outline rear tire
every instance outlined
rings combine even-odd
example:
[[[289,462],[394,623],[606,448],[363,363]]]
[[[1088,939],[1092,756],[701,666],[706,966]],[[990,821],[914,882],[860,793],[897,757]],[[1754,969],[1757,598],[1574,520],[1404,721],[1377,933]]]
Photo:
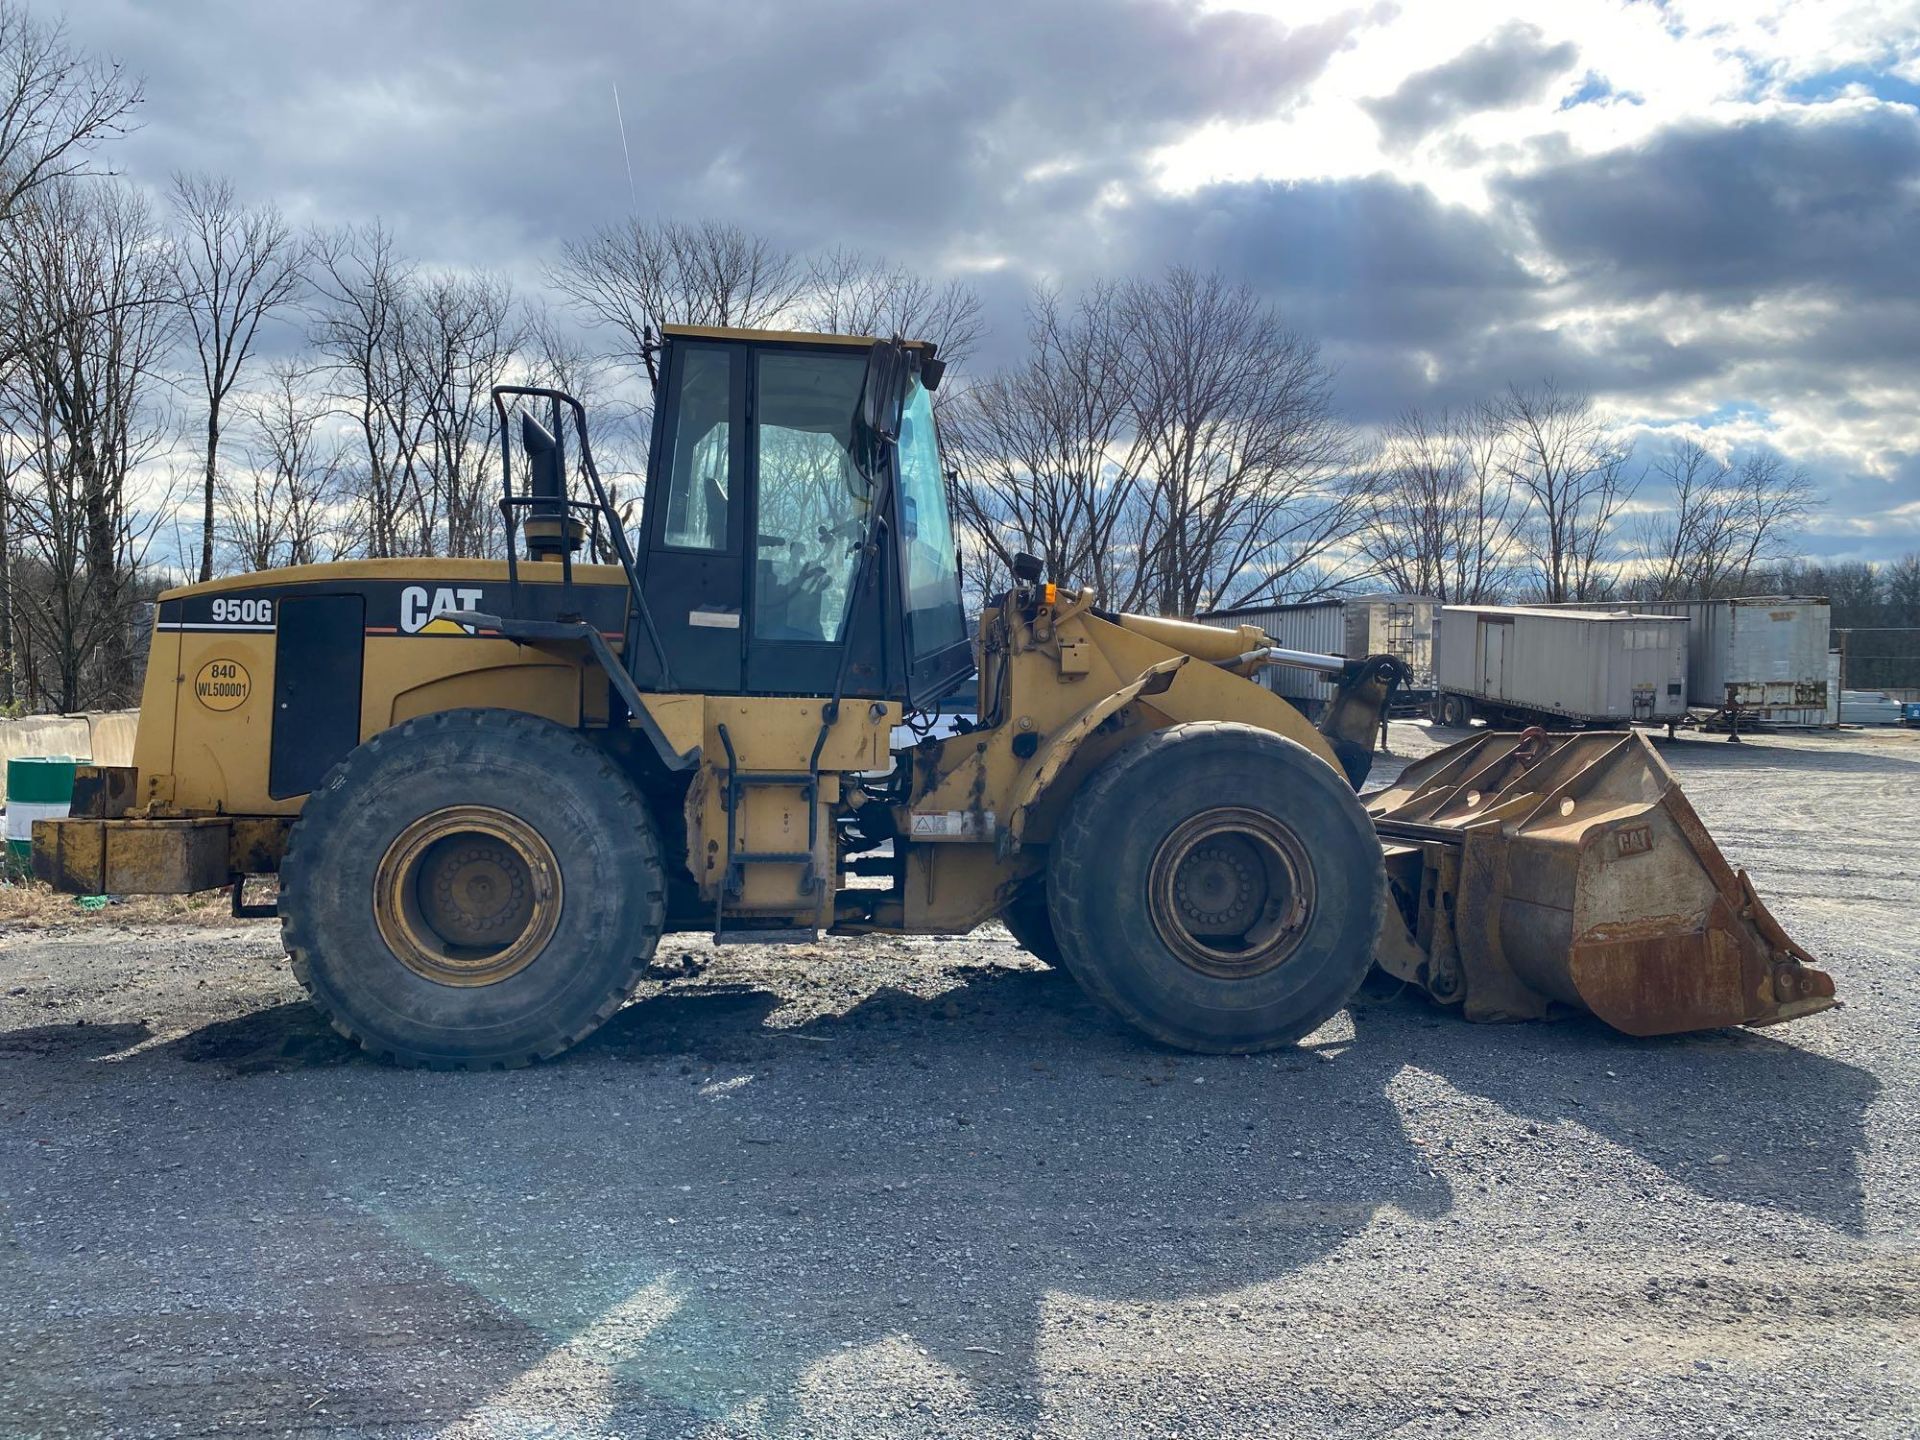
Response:
[[[1185,1049],[1215,1053],[1255,1052],[1289,1044],[1317,1028],[1346,1004],[1371,967],[1386,896],[1383,856],[1369,819],[1341,775],[1302,745],[1254,727],[1207,721],[1155,733],[1108,760],[1085,781],[1051,850],[1048,884],[1052,920],[1071,973],[1094,998],[1152,1037]]]
[[[632,995],[663,928],[665,880],[658,842],[644,803],[623,772],[580,734],[539,717],[503,710],[448,711],[405,722],[358,747],[309,797],[292,832],[281,873],[282,932],[294,973],[337,1030],[376,1055],[404,1064],[448,1068],[508,1068],[555,1056],[590,1034]]]

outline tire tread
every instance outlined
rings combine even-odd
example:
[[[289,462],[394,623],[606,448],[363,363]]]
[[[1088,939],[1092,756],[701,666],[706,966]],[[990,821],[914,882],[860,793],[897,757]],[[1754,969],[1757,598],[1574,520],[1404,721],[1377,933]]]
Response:
[[[589,1023],[557,1034],[553,1041],[509,1058],[416,1055],[377,1045],[330,1005],[314,979],[312,922],[299,905],[282,908],[281,931],[292,974],[336,1032],[372,1057],[404,1067],[446,1071],[514,1069],[553,1058],[573,1047],[611,1018],[635,993],[655,952],[665,919],[665,875],[660,846],[644,802],[629,780],[605,752],[575,731],[566,731],[541,717],[511,710],[464,710],[439,712],[410,719],[369,739],[332,768],[307,798],[290,833],[280,872],[283,893],[298,893],[302,867],[308,862],[301,840],[313,841],[331,822],[359,774],[394,743],[420,734],[449,733],[460,723],[524,732],[530,744],[547,744],[558,734],[567,740],[566,757],[592,769],[593,778],[618,797],[619,805],[633,814],[633,831],[645,859],[648,944],[630,960],[595,1008]]]
[[[1154,732],[1113,755],[1089,775],[1073,799],[1054,841],[1046,879],[1057,939],[1068,957],[1068,969],[1091,997],[1134,1027],[1165,1039],[1159,1026],[1115,988],[1104,966],[1074,962],[1075,947],[1089,932],[1088,921],[1095,907],[1111,903],[1111,889],[1089,861],[1103,853],[1104,813],[1118,792],[1142,781],[1169,751],[1208,741],[1229,745],[1252,736],[1262,746],[1281,738],[1257,727],[1229,721],[1198,721],[1179,724]],[[1194,1047],[1221,1053],[1238,1053],[1292,1043],[1319,1026],[1341,1007],[1337,1004],[1325,1014],[1310,1012],[1293,1025],[1254,1044],[1232,1042]],[[1384,867],[1375,875],[1370,911],[1375,930],[1387,904]],[[1329,766],[1327,772],[1344,790],[1346,782]],[[1316,764],[1324,763],[1298,746]]]

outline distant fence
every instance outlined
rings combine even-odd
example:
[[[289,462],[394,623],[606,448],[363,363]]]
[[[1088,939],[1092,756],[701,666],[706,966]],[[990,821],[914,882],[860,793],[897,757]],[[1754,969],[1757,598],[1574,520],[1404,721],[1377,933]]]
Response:
[[[100,764],[131,765],[139,711],[135,710],[56,716],[33,716],[0,721],[0,804],[5,800],[4,759],[34,756],[68,756]]]
[[[1905,698],[1905,693],[1920,690],[1920,627],[1835,627],[1833,631],[1834,643],[1843,656],[1843,687],[1847,689],[1884,692],[1891,698]]]

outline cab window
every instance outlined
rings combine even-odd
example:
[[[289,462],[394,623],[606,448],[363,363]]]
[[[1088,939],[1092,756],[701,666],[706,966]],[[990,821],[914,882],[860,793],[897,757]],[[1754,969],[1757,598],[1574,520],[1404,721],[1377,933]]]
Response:
[[[676,417],[662,540],[669,547],[720,552],[727,547],[729,509],[733,492],[729,427],[732,355],[722,348],[689,348],[681,355],[673,382],[675,393],[669,399],[670,413]]]
[[[925,658],[967,638],[959,585],[958,560],[930,397],[916,378],[908,398],[898,442],[901,529],[905,563],[905,607],[909,641],[914,659]]]
[[[870,507],[870,485],[854,460],[853,424],[866,366],[864,353],[768,352],[759,355],[754,436],[758,480],[753,634],[760,641],[832,642],[838,638],[848,610],[849,593]]]

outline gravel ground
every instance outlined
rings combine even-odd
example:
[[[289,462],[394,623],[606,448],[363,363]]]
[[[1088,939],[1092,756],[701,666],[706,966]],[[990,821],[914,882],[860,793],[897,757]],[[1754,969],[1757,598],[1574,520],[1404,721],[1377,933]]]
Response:
[[[1472,1028],[1407,996],[1364,1001],[1294,1050],[1249,1060],[1174,1056],[1137,1040],[993,929],[966,939],[719,952],[670,938],[644,994],[572,1057],[518,1074],[440,1075],[388,1070],[352,1055],[300,1000],[270,924],[122,924],[114,914],[0,937],[0,1433],[11,1435],[692,1436],[1912,1436],[1920,1426],[1920,1118],[1914,972],[1920,733],[1663,743],[1697,807],[1788,928],[1834,972],[1847,1007],[1776,1030],[1631,1042],[1589,1023]],[[1398,750],[1431,744],[1424,726],[1394,727]]]

